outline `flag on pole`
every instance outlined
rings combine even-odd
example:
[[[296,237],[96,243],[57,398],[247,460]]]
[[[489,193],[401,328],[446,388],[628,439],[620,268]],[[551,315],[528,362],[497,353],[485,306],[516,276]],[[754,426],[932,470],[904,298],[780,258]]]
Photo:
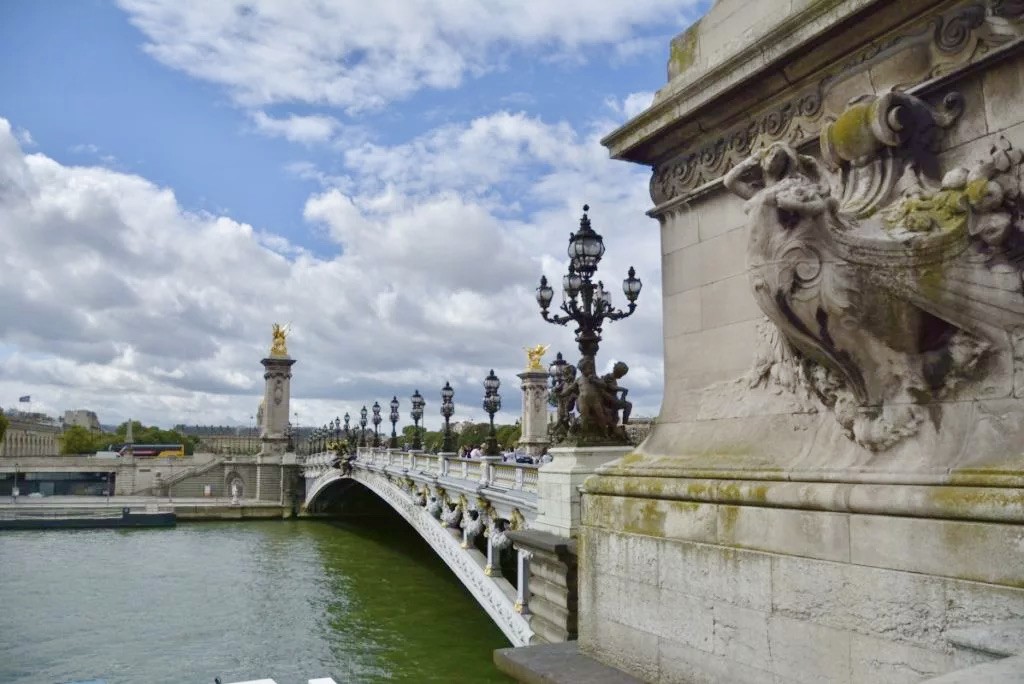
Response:
[[[19,397],[19,402],[22,403],[27,403],[31,401],[31,399],[30,395],[26,395]]]

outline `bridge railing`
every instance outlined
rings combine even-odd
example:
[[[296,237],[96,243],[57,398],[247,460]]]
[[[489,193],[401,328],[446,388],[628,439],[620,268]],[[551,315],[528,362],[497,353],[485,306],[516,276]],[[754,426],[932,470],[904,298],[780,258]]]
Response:
[[[482,460],[458,458],[455,454],[432,454],[424,452],[411,452],[394,449],[366,447],[358,449],[353,465],[390,466],[403,468],[409,471],[435,477],[453,480],[463,480],[476,485],[497,489],[520,491],[529,494],[537,494],[538,465],[502,462],[490,457]],[[339,457],[331,452],[311,455],[306,458],[306,465],[328,465]]]

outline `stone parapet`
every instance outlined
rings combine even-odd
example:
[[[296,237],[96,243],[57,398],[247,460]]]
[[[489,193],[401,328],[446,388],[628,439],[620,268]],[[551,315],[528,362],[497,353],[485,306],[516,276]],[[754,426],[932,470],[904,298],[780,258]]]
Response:
[[[580,521],[580,501],[579,488],[589,476],[597,472],[599,467],[630,452],[631,447],[557,447],[549,450],[553,460],[539,468],[537,487],[538,498],[536,519],[531,525],[531,529],[550,533],[567,539],[576,535]]]

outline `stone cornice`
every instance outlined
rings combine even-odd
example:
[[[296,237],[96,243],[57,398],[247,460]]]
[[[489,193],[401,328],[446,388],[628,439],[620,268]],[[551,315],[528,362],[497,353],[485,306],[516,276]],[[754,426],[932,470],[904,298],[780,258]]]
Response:
[[[937,5],[937,10],[905,21],[878,27],[878,34],[836,56],[825,68],[799,75],[795,63],[804,58],[780,54],[772,63],[764,60],[759,75],[764,83],[749,85],[750,93],[738,96],[708,87],[698,100],[681,101],[684,91],[662,101],[605,139],[614,156],[656,166],[651,182],[651,195],[659,213],[712,185],[741,159],[772,142],[783,141],[798,146],[817,137],[823,123],[845,105],[842,85],[855,77],[870,79],[877,90],[895,89],[914,92],[984,60],[991,59],[1024,43],[1024,4],[1015,0],[963,0]],[[898,78],[891,73],[879,77],[875,70],[889,60],[909,61],[910,65]],[[630,147],[620,135],[631,128],[644,133]],[[781,73],[787,85],[782,89],[770,85]],[[714,119],[704,111],[713,107],[718,117]],[[815,49],[828,53],[827,44]],[[907,8],[921,3],[905,3]]]
[[[695,69],[676,77],[657,93],[654,104],[636,117],[603,138],[601,144],[608,148],[613,158],[648,163],[654,161],[637,156],[637,150],[681,117],[696,111],[744,82],[776,66],[775,61],[766,61],[766,55],[776,51],[775,60],[818,40],[831,28],[880,0],[858,0],[854,2],[839,2],[833,1],[813,4],[770,29],[761,39],[747,44],[733,55],[700,73]],[[786,44],[785,52],[772,47]],[[699,25],[694,25],[689,31],[699,30]]]

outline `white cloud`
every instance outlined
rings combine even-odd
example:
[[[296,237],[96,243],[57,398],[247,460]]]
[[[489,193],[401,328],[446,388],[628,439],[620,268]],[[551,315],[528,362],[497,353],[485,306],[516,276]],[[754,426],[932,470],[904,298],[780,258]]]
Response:
[[[24,147],[32,147],[36,145],[35,141],[29,131],[25,129],[15,129],[14,134],[19,143]]]
[[[412,0],[404,3],[339,0],[240,0],[210,3],[206,0],[118,0],[147,39],[146,50],[164,64],[204,80],[226,86],[238,102],[249,108],[290,101],[342,107],[352,112],[381,107],[423,88],[448,89],[459,86],[465,77],[491,70],[510,51],[531,50],[541,58],[582,59],[587,48],[613,46],[619,58],[645,50],[647,45],[634,33],[643,28],[659,29],[666,25],[683,27],[697,0],[642,0],[594,2],[590,0],[505,0]]]
[[[607,99],[605,103],[617,116],[621,121],[629,120],[641,113],[651,105],[654,99],[655,93],[647,91],[633,92],[621,99],[611,98]]]
[[[340,127],[340,123],[332,117],[320,115],[313,115],[303,116],[291,114],[283,118],[274,118],[261,111],[255,111],[251,116],[258,132],[273,137],[282,137],[292,142],[307,144],[328,141]]]
[[[585,201],[609,249],[600,271],[612,291],[634,262],[645,283],[640,310],[631,320],[606,326],[600,364],[624,357],[633,368],[626,382],[639,415],[656,413],[661,397],[661,362],[658,230],[641,213],[648,203],[646,171],[608,160],[596,139],[606,123],[585,132],[520,114],[500,112],[459,125],[444,126],[398,146],[362,145],[344,157],[346,177],[321,176],[327,185],[307,200],[304,218],[338,245],[336,253],[316,257],[264,226],[256,228],[225,216],[185,211],[171,192],[138,176],[97,167],[66,167],[42,154],[25,154],[3,118],[0,129],[0,350],[0,404],[30,393],[41,410],[93,407],[107,423],[133,416],[148,422],[247,423],[261,392],[263,356],[271,322],[291,322],[294,332],[288,344],[295,358],[294,408],[303,424],[322,423],[343,412],[419,389],[428,397],[429,426],[438,424],[436,391],[448,379],[456,386],[457,417],[481,419],[480,382],[491,366],[503,377],[507,421],[518,408],[516,373],[524,362],[522,347],[544,341],[575,358],[571,329],[549,326],[540,319],[532,291],[542,271],[557,281],[565,266],[566,239]]]

